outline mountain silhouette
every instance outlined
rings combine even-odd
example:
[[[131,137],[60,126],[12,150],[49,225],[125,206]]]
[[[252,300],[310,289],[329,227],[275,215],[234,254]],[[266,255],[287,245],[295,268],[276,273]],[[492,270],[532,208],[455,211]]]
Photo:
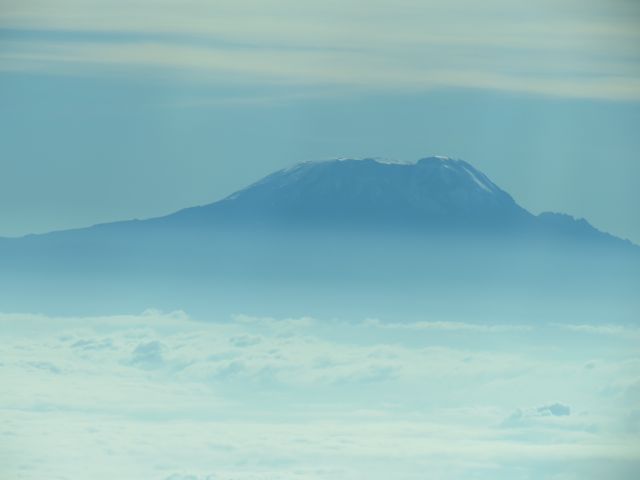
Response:
[[[388,162],[376,159],[344,159],[306,162],[278,171],[219,201],[203,206],[187,208],[167,216],[141,221],[102,225],[100,229],[129,228],[136,230],[161,227],[171,231],[196,229],[225,230],[236,227],[273,229],[316,230],[345,232],[364,231],[383,234],[412,231],[418,233],[458,236],[467,232],[530,240],[569,241],[579,244],[596,243],[625,248],[632,247],[631,243],[598,230],[583,219],[576,219],[566,214],[546,212],[536,216],[519,206],[510,195],[495,184],[484,174],[465,161],[441,156],[430,156],[413,163]]]
[[[540,307],[535,295],[560,296],[586,306],[581,292],[589,291],[593,301],[601,294],[610,300],[639,289],[640,249],[630,242],[597,230],[585,220],[558,213],[531,214],[486,176],[465,161],[441,157],[427,157],[413,163],[397,163],[371,159],[346,159],[302,163],[276,172],[219,201],[207,205],[187,208],[163,217],[101,224],[86,228],[0,240],[0,300],[5,308],[55,310],[56,306],[150,307],[183,308],[185,298],[205,308],[224,305],[236,312],[237,305],[270,305],[288,315],[295,304],[304,315],[313,304],[320,310],[333,305],[342,315],[349,305],[375,315],[385,308],[394,315],[403,304],[409,314],[438,308],[448,314],[457,308],[471,308],[471,303],[450,300],[462,294],[496,305],[504,305],[504,292],[527,299],[511,303],[514,309],[531,303],[531,313]],[[613,302],[617,306],[631,303],[626,297]]]
[[[371,159],[356,160],[348,159],[302,163],[274,173],[218,202],[205,206],[183,210],[163,219],[168,223],[200,224],[215,223],[247,223],[283,226],[348,227],[359,226],[428,229],[452,227],[495,227],[529,222],[532,216],[516,204],[511,197],[468,163],[443,157],[428,157],[413,163],[394,163]]]

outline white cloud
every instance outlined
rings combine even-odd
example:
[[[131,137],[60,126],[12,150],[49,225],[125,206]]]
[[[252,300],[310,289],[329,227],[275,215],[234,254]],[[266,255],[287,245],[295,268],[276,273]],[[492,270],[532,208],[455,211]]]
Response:
[[[590,337],[553,326],[529,326],[527,330],[452,322],[402,323],[330,321],[309,318],[273,319],[238,315],[235,319],[195,321],[183,313],[148,311],[143,314],[84,318],[59,318],[36,315],[0,314],[0,367],[4,388],[0,401],[0,461],[9,476],[19,478],[128,478],[267,479],[278,478],[355,479],[420,478],[427,469],[436,478],[466,477],[472,472],[480,478],[512,478],[518,472],[527,472],[536,479],[547,469],[572,474],[574,464],[591,463],[621,467],[638,464],[634,408],[640,364],[636,347],[610,339],[620,351],[620,358],[596,359],[589,343],[564,354],[553,340],[560,330],[577,342]]]
[[[632,326],[605,324],[600,325],[580,324],[559,324],[558,327],[570,331],[598,335],[607,335],[622,336],[631,339],[635,339],[640,338],[640,329],[636,327]]]
[[[76,74],[94,74],[105,69],[126,74],[179,74],[200,82],[301,85],[319,88],[351,88],[419,90],[441,87],[482,88],[574,97],[640,99],[640,51],[635,47],[640,41],[637,25],[640,13],[630,2],[577,2],[570,0],[537,2],[535,6],[495,0],[480,3],[472,1],[401,2],[294,2],[278,0],[263,2],[152,2],[141,0],[126,3],[101,1],[81,2],[67,0],[53,4],[35,0],[13,3],[3,8],[0,26],[26,31],[73,32],[73,41],[20,40],[20,35],[6,38],[1,55],[3,69],[41,69]]]
[[[396,323],[382,322],[376,319],[368,319],[363,323],[367,326],[385,329],[408,330],[432,330],[455,331],[485,333],[527,332],[533,330],[533,326],[529,325],[511,325],[499,324],[493,325],[489,324],[443,321],[426,321],[402,323]]]

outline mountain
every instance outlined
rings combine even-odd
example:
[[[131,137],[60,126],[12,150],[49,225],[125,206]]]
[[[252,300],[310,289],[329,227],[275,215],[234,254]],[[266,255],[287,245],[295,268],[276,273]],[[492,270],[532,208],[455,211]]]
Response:
[[[517,204],[511,196],[495,184],[484,174],[465,161],[441,156],[432,156],[410,163],[391,162],[374,159],[343,159],[302,163],[276,172],[218,202],[203,206],[184,209],[168,216],[138,222],[105,225],[100,228],[131,227],[137,230],[162,227],[168,231],[243,228],[283,229],[349,232],[365,231],[381,234],[404,232],[458,236],[466,232],[551,241],[570,241],[580,245],[596,243],[624,248],[632,247],[631,243],[595,229],[585,219],[575,219],[569,215],[547,212],[535,216]]]
[[[371,159],[357,160],[347,159],[317,162],[307,162],[276,172],[216,203],[202,207],[184,210],[168,217],[163,221],[187,224],[230,223],[251,223],[260,225],[334,227],[342,228],[367,225],[376,228],[392,226],[415,229],[431,229],[453,227],[494,227],[529,222],[532,216],[516,204],[511,197],[468,163],[443,157],[428,157],[413,163],[394,163]]]
[[[640,249],[631,243],[594,229],[587,221],[556,213],[530,214],[485,175],[466,162],[445,157],[428,157],[413,163],[397,163],[371,159],[306,162],[276,172],[216,203],[182,210],[163,217],[102,224],[87,228],[0,240],[0,304],[19,310],[73,305],[110,306],[131,302],[128,307],[184,307],[184,298],[207,309],[225,304],[232,310],[240,305],[279,305],[287,315],[296,303],[304,315],[313,304],[322,309],[334,305],[370,308],[378,314],[383,303],[392,312],[397,312],[400,302],[415,312],[438,307],[449,313],[457,308],[470,308],[470,303],[451,300],[465,292],[492,304],[507,291],[531,299],[535,291],[572,298],[586,290],[611,297],[640,288]]]

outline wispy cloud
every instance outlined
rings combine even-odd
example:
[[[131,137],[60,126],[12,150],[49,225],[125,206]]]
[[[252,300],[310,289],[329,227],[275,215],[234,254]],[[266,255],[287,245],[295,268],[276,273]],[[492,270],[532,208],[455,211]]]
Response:
[[[630,2],[576,2],[572,0],[537,2],[535,7],[498,0],[480,3],[467,0],[452,2],[365,2],[358,0],[343,3],[311,2],[303,4],[282,0],[243,3],[194,1],[186,3],[136,1],[127,3],[98,1],[80,2],[65,0],[52,8],[40,2],[16,2],[3,9],[0,25],[10,29],[0,54],[2,68],[40,70],[72,74],[96,74],[104,68],[131,75],[149,74],[164,75],[178,74],[203,82],[293,85],[336,88],[421,90],[442,87],[481,88],[561,96],[640,100],[640,34],[637,28],[640,13]],[[74,33],[72,41],[60,42],[60,32]],[[29,33],[41,32],[37,38],[29,38]]]
[[[597,325],[587,324],[554,324],[556,327],[574,332],[584,333],[598,335],[609,335],[622,336],[628,339],[635,339],[640,338],[640,328],[628,325],[602,324]]]
[[[533,327],[530,325],[487,324],[444,321],[429,321],[411,322],[395,323],[385,322],[375,319],[370,319],[363,322],[366,326],[384,329],[399,330],[434,330],[485,333],[527,332],[532,331]]]

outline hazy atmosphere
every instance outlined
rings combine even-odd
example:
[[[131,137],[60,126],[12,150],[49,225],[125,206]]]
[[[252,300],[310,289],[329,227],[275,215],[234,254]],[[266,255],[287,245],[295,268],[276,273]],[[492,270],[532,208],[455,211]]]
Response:
[[[301,161],[340,157],[385,157],[407,161],[430,154],[447,155],[474,163],[533,211],[555,210],[586,218],[604,230],[640,243],[640,217],[632,206],[640,203],[636,179],[640,174],[638,126],[640,119],[640,4],[632,0],[575,0],[516,2],[501,0],[304,2],[281,0],[239,2],[113,0],[7,1],[0,7],[0,127],[4,133],[3,175],[0,181],[0,234],[12,236],[132,218],[158,216],[185,207],[215,201],[272,171]]]
[[[342,1],[0,0],[0,383],[0,478],[23,480],[419,480],[635,480],[640,470],[640,81],[640,3],[633,0],[452,0]]]

